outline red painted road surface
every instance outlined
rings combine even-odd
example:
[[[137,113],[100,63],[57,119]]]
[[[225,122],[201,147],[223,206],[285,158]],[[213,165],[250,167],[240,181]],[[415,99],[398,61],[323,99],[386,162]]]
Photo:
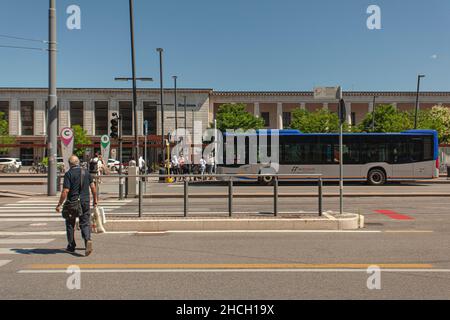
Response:
[[[392,219],[397,220],[415,220],[411,217],[406,215],[400,214],[394,211],[388,210],[377,210],[374,212],[385,215]]]

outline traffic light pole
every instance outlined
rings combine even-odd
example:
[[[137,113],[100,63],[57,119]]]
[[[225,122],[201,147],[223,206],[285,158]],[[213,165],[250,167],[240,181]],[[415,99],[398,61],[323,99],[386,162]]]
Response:
[[[119,146],[119,163],[120,161],[119,168],[119,174],[120,178],[119,189],[119,200],[123,200],[124,198],[124,184],[125,182],[123,176],[122,178],[123,172],[123,148],[122,127],[122,118],[120,115],[118,118],[119,138],[118,136]]]
[[[344,212],[344,152],[343,143],[344,145],[343,136],[343,126],[345,122],[346,118],[346,109],[345,102],[342,97],[342,91],[341,94],[341,98],[339,104],[339,113],[340,117],[339,122],[340,120],[339,127],[339,179],[340,201],[340,214],[342,215]]]
[[[47,130],[48,138],[48,144],[47,149],[49,161],[48,160],[47,192],[48,196],[56,196],[57,192],[57,130],[57,90],[56,75],[57,66],[56,62],[57,56],[57,35],[56,12],[56,0],[49,0],[49,43],[48,41],[49,48],[48,50],[49,54],[49,71],[48,110],[48,126]]]

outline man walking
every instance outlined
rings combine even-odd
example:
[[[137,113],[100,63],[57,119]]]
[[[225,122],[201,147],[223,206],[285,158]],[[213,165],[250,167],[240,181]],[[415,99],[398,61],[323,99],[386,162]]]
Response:
[[[98,204],[96,187],[89,172],[80,167],[80,162],[77,156],[72,156],[69,160],[70,170],[65,174],[63,188],[56,210],[59,214],[65,201],[76,202],[79,198],[81,205],[81,212],[79,214],[79,222],[86,249],[85,256],[89,256],[93,250],[93,244],[91,239],[90,218],[90,190],[94,199],[93,204],[95,208]],[[66,251],[72,253],[76,251],[75,232],[76,217],[66,218],[66,228],[68,244]]]

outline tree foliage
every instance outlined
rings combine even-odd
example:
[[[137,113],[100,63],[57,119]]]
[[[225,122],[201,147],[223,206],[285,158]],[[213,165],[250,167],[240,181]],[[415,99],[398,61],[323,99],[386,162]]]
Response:
[[[358,131],[365,132],[378,132],[382,133],[397,132],[408,130],[413,128],[413,120],[408,112],[404,112],[397,110],[394,106],[390,105],[381,105],[377,106],[374,113],[368,113],[362,122],[358,127]],[[374,126],[374,131],[372,128],[373,123],[373,119],[375,119]]]
[[[3,112],[0,112],[0,145],[5,145],[12,144],[16,141],[15,140],[12,136],[9,135],[9,124],[7,120],[6,121],[5,116]],[[6,154],[10,152],[11,148],[0,148],[0,154]]]
[[[420,110],[418,117],[418,129],[432,129],[438,131],[439,141],[442,143],[450,143],[450,110],[448,107],[440,106],[435,106],[429,110]],[[415,114],[411,113],[411,118],[414,119],[414,115]]]
[[[296,109],[293,113],[292,121],[290,127],[301,131],[305,133],[333,133],[339,131],[339,118],[337,114],[329,111],[330,110],[321,109],[314,112],[310,112],[306,110],[300,109]],[[345,126],[345,130],[348,130],[348,126]]]
[[[87,148],[83,147],[77,148],[77,145],[88,145],[92,144],[92,143],[91,139],[87,136],[87,131],[83,129],[80,125],[74,125],[72,129],[74,130],[74,146],[75,144],[74,150],[74,154],[80,158],[80,159],[83,158]]]
[[[225,104],[219,107],[216,119],[217,119],[217,128],[223,132],[225,132],[227,129],[242,130],[246,131],[251,129],[255,129],[255,130],[264,128],[264,120],[253,115],[246,111],[246,104]]]

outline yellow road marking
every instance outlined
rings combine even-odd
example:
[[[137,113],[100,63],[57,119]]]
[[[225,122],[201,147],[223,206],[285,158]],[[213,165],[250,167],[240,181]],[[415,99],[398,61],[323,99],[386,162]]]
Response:
[[[221,269],[225,270],[234,269],[246,270],[249,269],[366,269],[372,266],[377,266],[382,269],[430,269],[434,266],[430,264],[381,264],[373,263],[371,264],[79,264],[35,264],[28,266],[28,269],[37,270],[63,270],[67,269],[71,266],[75,265],[81,269],[89,270],[128,269],[142,270],[146,269],[155,270],[176,269],[180,270],[189,269],[198,269],[202,270]]]

